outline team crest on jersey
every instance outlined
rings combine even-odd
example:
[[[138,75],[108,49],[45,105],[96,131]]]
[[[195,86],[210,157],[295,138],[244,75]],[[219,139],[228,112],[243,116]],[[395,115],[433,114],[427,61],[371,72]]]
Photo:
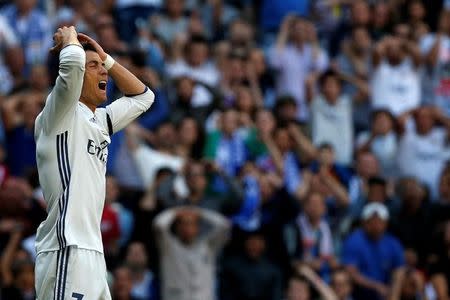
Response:
[[[101,161],[104,163],[108,162],[107,161],[108,152],[107,148],[109,144],[108,141],[105,140],[98,145],[97,145],[95,141],[89,139],[87,145],[87,152],[91,155],[95,156]]]

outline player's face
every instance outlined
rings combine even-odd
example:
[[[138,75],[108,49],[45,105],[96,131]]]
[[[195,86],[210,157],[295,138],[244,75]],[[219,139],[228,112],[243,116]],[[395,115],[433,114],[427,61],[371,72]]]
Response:
[[[86,63],[84,79],[81,95],[81,99],[89,104],[93,106],[97,106],[103,103],[107,99],[106,90],[106,84],[108,80],[108,75],[107,71],[104,67],[102,61],[97,53],[92,51],[86,51]]]

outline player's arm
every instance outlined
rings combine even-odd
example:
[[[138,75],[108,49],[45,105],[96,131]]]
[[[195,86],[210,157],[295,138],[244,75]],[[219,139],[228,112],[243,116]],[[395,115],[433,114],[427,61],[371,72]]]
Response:
[[[57,44],[50,50],[54,52],[59,51],[59,74],[56,80],[55,86],[47,98],[41,117],[42,126],[45,131],[49,131],[53,128],[67,115],[73,112],[79,100],[81,93],[85,68],[85,52],[77,38],[77,33],[74,27],[60,27],[54,35],[54,39]]]
[[[126,126],[144,112],[149,109],[154,100],[155,96],[153,92],[133,74],[119,63],[114,61],[102,48],[97,42],[88,36],[81,33],[77,35],[81,42],[87,42],[93,46],[103,62],[105,67],[108,71],[108,75],[111,76],[118,88],[125,96],[115,101],[106,108],[108,119],[109,117],[108,128],[111,124],[110,133],[111,134],[120,130]]]

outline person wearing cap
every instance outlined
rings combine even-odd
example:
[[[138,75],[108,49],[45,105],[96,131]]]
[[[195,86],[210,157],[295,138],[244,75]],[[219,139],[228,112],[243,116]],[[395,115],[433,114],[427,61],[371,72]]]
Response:
[[[387,296],[389,290],[388,285],[391,279],[391,274],[398,268],[404,265],[404,258],[403,249],[399,241],[393,236],[386,232],[389,216],[388,210],[384,204],[375,202],[367,204],[363,209],[361,215],[362,223],[362,228],[356,229],[344,242],[342,253],[342,262],[346,267],[355,283],[355,299],[376,300],[382,299]]]

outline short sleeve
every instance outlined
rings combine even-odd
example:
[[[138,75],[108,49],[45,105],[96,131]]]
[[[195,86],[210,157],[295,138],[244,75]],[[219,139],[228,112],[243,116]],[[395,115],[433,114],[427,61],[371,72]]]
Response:
[[[134,120],[144,112],[148,110],[154,101],[155,96],[153,92],[146,87],[146,89],[143,93],[139,95],[129,96],[125,96],[116,100],[112,103],[106,107],[106,119],[109,133],[111,134],[119,131],[130,123]]]

